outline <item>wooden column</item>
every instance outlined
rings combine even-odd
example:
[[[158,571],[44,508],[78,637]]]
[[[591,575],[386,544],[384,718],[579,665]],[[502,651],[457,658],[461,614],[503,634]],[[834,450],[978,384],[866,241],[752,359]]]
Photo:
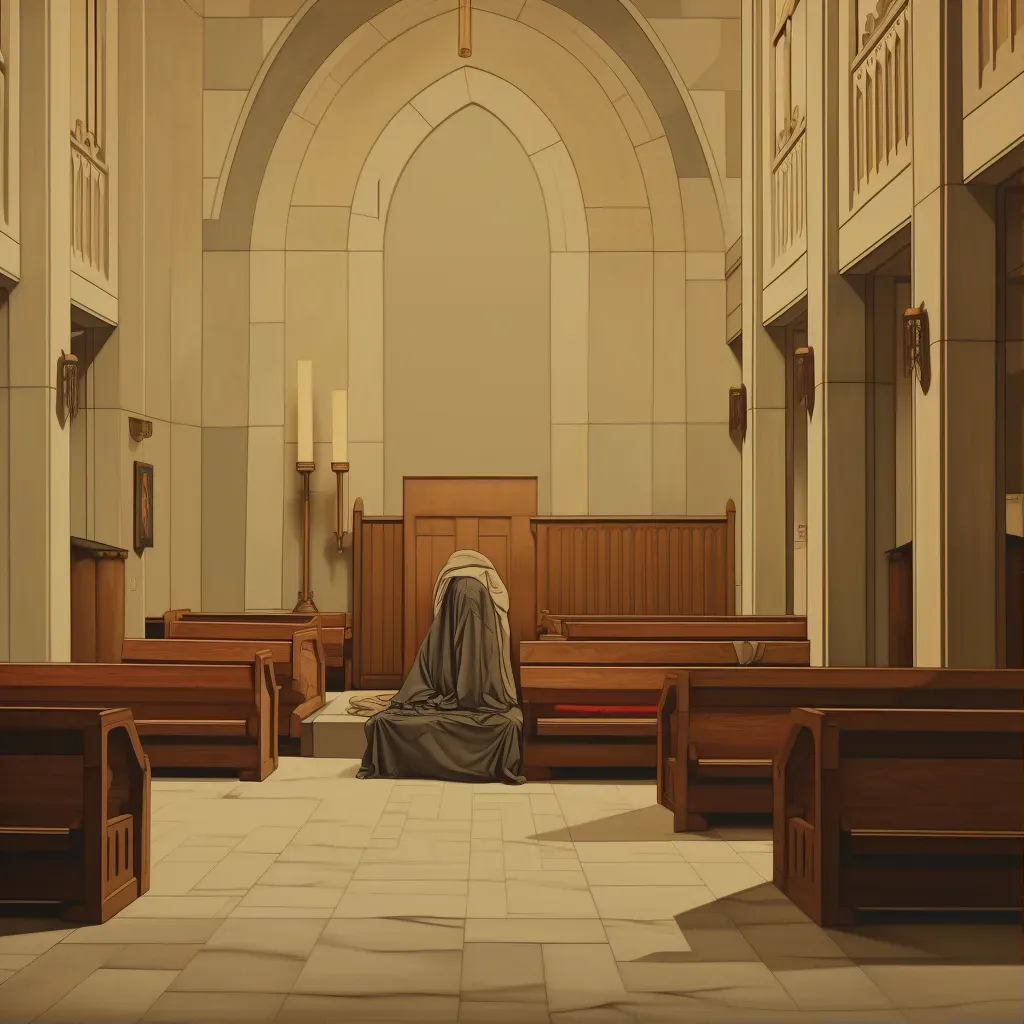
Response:
[[[125,600],[124,581],[127,550],[80,538],[71,538],[71,660],[75,662],[118,663],[121,659],[121,648],[125,632]]]

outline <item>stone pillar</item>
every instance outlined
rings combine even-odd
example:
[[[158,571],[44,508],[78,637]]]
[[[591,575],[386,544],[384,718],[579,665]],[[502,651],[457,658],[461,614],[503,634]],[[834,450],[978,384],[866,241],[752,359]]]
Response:
[[[807,612],[812,664],[857,666],[867,663],[867,583],[865,317],[862,281],[840,276],[838,258],[839,192],[839,132],[846,122],[839,108],[839,75],[848,73],[848,62],[839,55],[839,21],[848,6],[835,0],[807,3],[807,343],[815,351],[815,405],[808,426]]]
[[[782,614],[786,613],[787,507],[786,434],[786,356],[764,328],[762,310],[764,221],[762,171],[765,140],[763,106],[763,34],[768,30],[761,0],[745,0],[742,11],[742,127],[744,140],[751,141],[742,151],[742,316],[743,382],[747,391],[748,421],[742,454],[741,553],[741,609],[744,614]]]
[[[56,366],[61,350],[70,351],[70,13],[68,0],[33,0],[20,6],[21,158],[21,281],[10,293],[10,519],[10,660],[70,660],[70,569],[69,428],[61,429],[56,416]]]
[[[996,372],[996,243],[994,190],[963,184],[961,3],[957,0],[916,0],[912,5],[913,44],[912,63],[914,125],[913,304],[923,304],[929,315],[931,380],[927,395],[914,384],[914,610],[915,664],[925,666],[984,667],[997,665],[998,551]]]

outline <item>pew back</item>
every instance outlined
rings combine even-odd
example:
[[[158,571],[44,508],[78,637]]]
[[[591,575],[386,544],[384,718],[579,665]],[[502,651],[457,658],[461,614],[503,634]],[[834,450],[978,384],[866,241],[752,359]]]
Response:
[[[544,611],[541,618],[541,631],[544,637],[580,641],[610,640],[719,641],[747,640],[752,641],[782,640],[807,641],[806,618],[801,616],[649,616],[555,615]]]
[[[149,889],[150,768],[128,710],[63,707],[0,707],[0,900],[57,903],[67,918],[84,923],[102,923]]]

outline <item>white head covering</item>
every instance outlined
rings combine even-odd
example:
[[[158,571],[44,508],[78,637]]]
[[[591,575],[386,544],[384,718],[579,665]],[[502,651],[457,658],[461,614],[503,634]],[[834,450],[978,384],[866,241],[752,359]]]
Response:
[[[491,561],[478,551],[463,549],[454,552],[440,572],[435,582],[433,594],[433,614],[438,614],[449,585],[453,579],[461,577],[473,578],[485,586],[495,608],[500,626],[498,638],[503,682],[508,697],[514,704],[518,701],[510,659],[511,640],[508,621],[509,599],[507,590]]]

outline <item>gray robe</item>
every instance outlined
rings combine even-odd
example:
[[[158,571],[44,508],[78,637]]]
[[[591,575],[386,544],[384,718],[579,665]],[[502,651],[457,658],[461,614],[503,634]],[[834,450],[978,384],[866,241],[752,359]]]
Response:
[[[487,588],[476,579],[462,575],[451,580],[409,675],[387,709],[369,718],[365,726],[367,745],[358,778],[429,778],[457,781],[520,783],[522,750],[522,712],[507,693],[503,675],[499,617]]]

